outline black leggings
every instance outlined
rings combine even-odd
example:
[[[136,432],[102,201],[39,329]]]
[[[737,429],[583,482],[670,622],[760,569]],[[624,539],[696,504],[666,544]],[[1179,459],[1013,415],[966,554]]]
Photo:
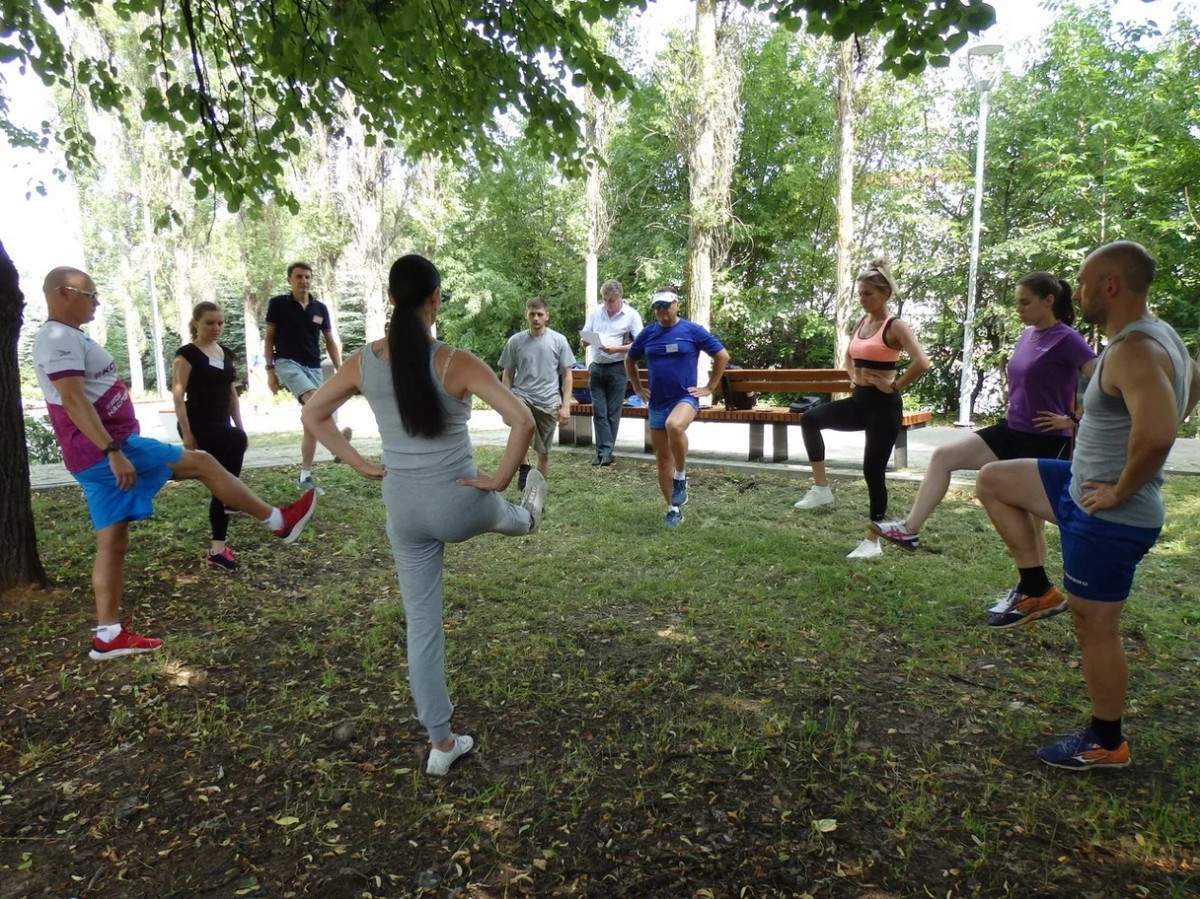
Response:
[[[230,425],[191,424],[197,447],[213,456],[226,469],[236,477],[240,475],[248,443],[246,432]],[[229,518],[221,501],[213,497],[210,504],[209,515],[213,540],[224,541],[227,536]]]
[[[805,414],[801,420],[801,429],[809,462],[823,462],[825,458],[825,445],[820,432],[824,429],[840,431],[865,431],[865,445],[863,461],[863,473],[868,487],[871,521],[882,521],[886,514],[888,499],[885,472],[900,429],[903,411],[901,397],[894,393],[885,393],[871,386],[857,386],[849,398],[819,405]]]

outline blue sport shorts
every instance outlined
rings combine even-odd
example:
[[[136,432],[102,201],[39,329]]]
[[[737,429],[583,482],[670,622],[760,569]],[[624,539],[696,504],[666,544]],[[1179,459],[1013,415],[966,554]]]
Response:
[[[1038,460],[1038,471],[1059,527],[1063,561],[1063,586],[1072,596],[1094,601],[1119,602],[1128,599],[1137,565],[1157,540],[1161,529],[1130,526],[1104,520],[1089,514],[1078,506],[1068,492],[1071,479],[1070,461]]]
[[[119,522],[142,520],[153,515],[153,499],[173,474],[167,465],[177,463],[183,452],[182,447],[131,434],[123,443],[122,452],[135,468],[137,476],[134,486],[128,491],[121,490],[117,485],[108,460],[104,458],[88,468],[73,474],[83,489],[94,529],[98,531]]]
[[[697,398],[690,396],[686,396],[676,402],[673,406],[663,409],[657,409],[651,406],[648,412],[649,427],[654,430],[660,430],[665,429],[666,422],[675,407],[681,404],[690,404],[694,410],[699,410],[699,402]]]

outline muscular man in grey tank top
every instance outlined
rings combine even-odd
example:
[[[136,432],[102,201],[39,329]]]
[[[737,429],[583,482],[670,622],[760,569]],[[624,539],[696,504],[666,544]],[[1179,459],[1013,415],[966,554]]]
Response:
[[[1130,751],[1121,729],[1129,672],[1118,625],[1137,565],[1156,540],[1165,518],[1161,493],[1162,469],[1181,422],[1200,396],[1200,376],[1174,329],[1148,312],[1147,295],[1156,270],[1154,260],[1140,244],[1122,240],[1097,249],[1086,258],[1080,270],[1075,294],[1084,320],[1098,326],[1110,342],[1096,363],[1085,397],[1073,462],[1018,460],[985,465],[977,482],[977,493],[1014,558],[1021,579],[989,621],[995,629],[1008,629],[1070,609],[1081,651],[1083,673],[1091,703],[1090,725],[1057,743],[1039,748],[1037,757],[1051,766],[1072,770],[1129,765]],[[1061,538],[1065,598],[1049,581],[1035,535],[1043,520],[1058,524]]]

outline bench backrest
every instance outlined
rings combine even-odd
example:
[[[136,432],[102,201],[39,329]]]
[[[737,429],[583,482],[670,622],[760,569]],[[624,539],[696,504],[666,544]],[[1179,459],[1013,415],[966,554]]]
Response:
[[[813,394],[842,393],[851,391],[850,375],[842,369],[728,369],[725,374],[731,389],[748,392],[783,394],[790,393]]]

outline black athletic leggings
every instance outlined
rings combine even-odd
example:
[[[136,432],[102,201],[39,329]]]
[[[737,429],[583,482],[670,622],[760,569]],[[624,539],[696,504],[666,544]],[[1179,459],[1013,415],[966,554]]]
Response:
[[[885,472],[900,429],[903,411],[900,394],[883,392],[871,386],[856,386],[850,398],[819,405],[805,414],[801,420],[801,429],[809,462],[823,462],[825,458],[825,445],[820,432],[824,429],[840,431],[865,431],[866,437],[863,462],[863,473],[868,487],[871,521],[882,521],[886,515],[888,499]]]
[[[244,431],[229,425],[192,424],[191,428],[198,448],[212,455],[221,465],[235,476],[240,476],[249,439]],[[212,530],[212,539],[218,541],[226,540],[229,521],[222,502],[213,497],[210,504],[209,517]]]

